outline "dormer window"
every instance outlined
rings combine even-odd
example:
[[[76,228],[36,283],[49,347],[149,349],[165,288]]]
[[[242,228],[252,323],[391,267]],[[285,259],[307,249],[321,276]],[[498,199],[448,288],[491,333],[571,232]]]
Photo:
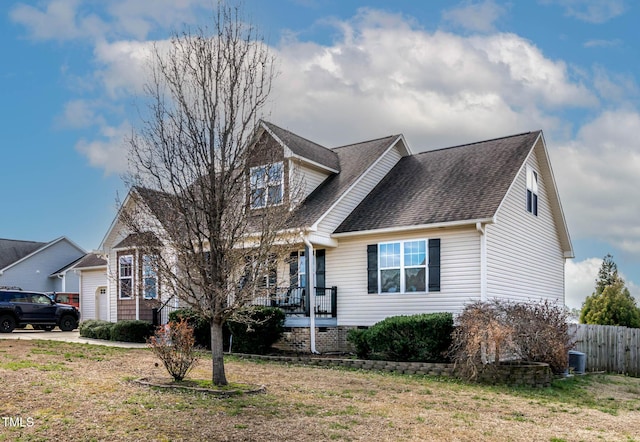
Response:
[[[527,190],[526,195],[526,203],[527,211],[533,215],[537,216],[538,212],[538,174],[531,167],[527,166],[526,175]]]
[[[279,162],[272,164],[250,168],[250,182],[251,208],[263,208],[269,206],[281,204],[283,201],[284,190],[283,167],[283,162]]]

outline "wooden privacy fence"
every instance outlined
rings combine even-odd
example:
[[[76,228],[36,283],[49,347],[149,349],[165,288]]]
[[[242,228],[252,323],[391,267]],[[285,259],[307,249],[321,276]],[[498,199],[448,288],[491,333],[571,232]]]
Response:
[[[592,325],[586,324],[570,324],[569,332],[573,334],[575,341],[574,349],[586,354],[586,370],[626,374],[631,376],[640,377],[640,329],[615,326]]]

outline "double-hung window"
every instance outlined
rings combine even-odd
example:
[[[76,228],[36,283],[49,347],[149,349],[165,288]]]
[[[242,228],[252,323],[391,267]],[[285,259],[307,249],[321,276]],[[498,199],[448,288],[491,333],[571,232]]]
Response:
[[[538,176],[537,172],[533,170],[530,166],[527,166],[526,175],[526,185],[527,189],[526,194],[526,205],[527,211],[537,216],[538,212]]]
[[[439,238],[434,239],[387,242],[367,246],[367,287],[368,293],[396,293],[429,292],[440,291],[440,253],[441,243]]]
[[[133,255],[125,255],[119,257],[118,262],[119,293],[119,298],[131,298],[132,294],[133,284]]]
[[[250,168],[250,186],[251,208],[263,208],[268,206],[281,204],[283,202],[284,188],[284,183],[283,162],[278,162],[273,164]]]
[[[156,299],[158,294],[158,281],[156,269],[156,257],[151,255],[143,255],[142,262],[143,295],[144,299]]]
[[[409,241],[379,244],[379,271],[380,293],[385,293],[426,292],[426,287],[427,261],[426,240],[417,240],[415,241]]]

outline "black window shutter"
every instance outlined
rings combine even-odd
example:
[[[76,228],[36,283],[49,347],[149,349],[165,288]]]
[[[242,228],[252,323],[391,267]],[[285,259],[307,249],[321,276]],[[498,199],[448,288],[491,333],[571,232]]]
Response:
[[[326,272],[325,268],[326,262],[325,256],[326,254],[325,249],[319,249],[315,251],[315,256],[316,272],[315,285],[318,289],[317,291],[317,295],[324,295],[325,291],[324,290],[326,286]]]
[[[533,209],[532,211],[533,215],[537,216],[538,214],[538,196],[535,194],[533,194],[533,203],[532,205]]]
[[[377,244],[367,245],[367,270],[368,276],[367,280],[368,288],[368,293],[378,293],[378,248]]]
[[[293,251],[290,255],[289,263],[290,285],[291,288],[298,286],[298,253]]]
[[[429,257],[429,273],[428,280],[429,278],[428,291],[440,291],[440,275],[441,271],[440,266],[440,239],[431,239],[428,241]]]

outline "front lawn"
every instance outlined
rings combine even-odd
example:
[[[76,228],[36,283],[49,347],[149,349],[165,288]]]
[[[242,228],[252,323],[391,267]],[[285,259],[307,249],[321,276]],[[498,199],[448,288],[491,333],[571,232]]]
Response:
[[[49,341],[0,340],[0,374],[2,381],[0,392],[0,441],[79,440],[150,440],[315,441],[321,440],[512,441],[640,441],[640,379],[617,376],[596,375],[557,382],[552,388],[541,390],[512,389],[469,385],[452,380],[381,373],[305,367],[228,358],[226,366],[229,382],[267,386],[266,394],[224,398],[201,393],[149,388],[130,381],[144,377],[164,377],[168,375],[149,350],[116,348]],[[205,356],[188,378],[209,379],[211,371],[209,359]]]

